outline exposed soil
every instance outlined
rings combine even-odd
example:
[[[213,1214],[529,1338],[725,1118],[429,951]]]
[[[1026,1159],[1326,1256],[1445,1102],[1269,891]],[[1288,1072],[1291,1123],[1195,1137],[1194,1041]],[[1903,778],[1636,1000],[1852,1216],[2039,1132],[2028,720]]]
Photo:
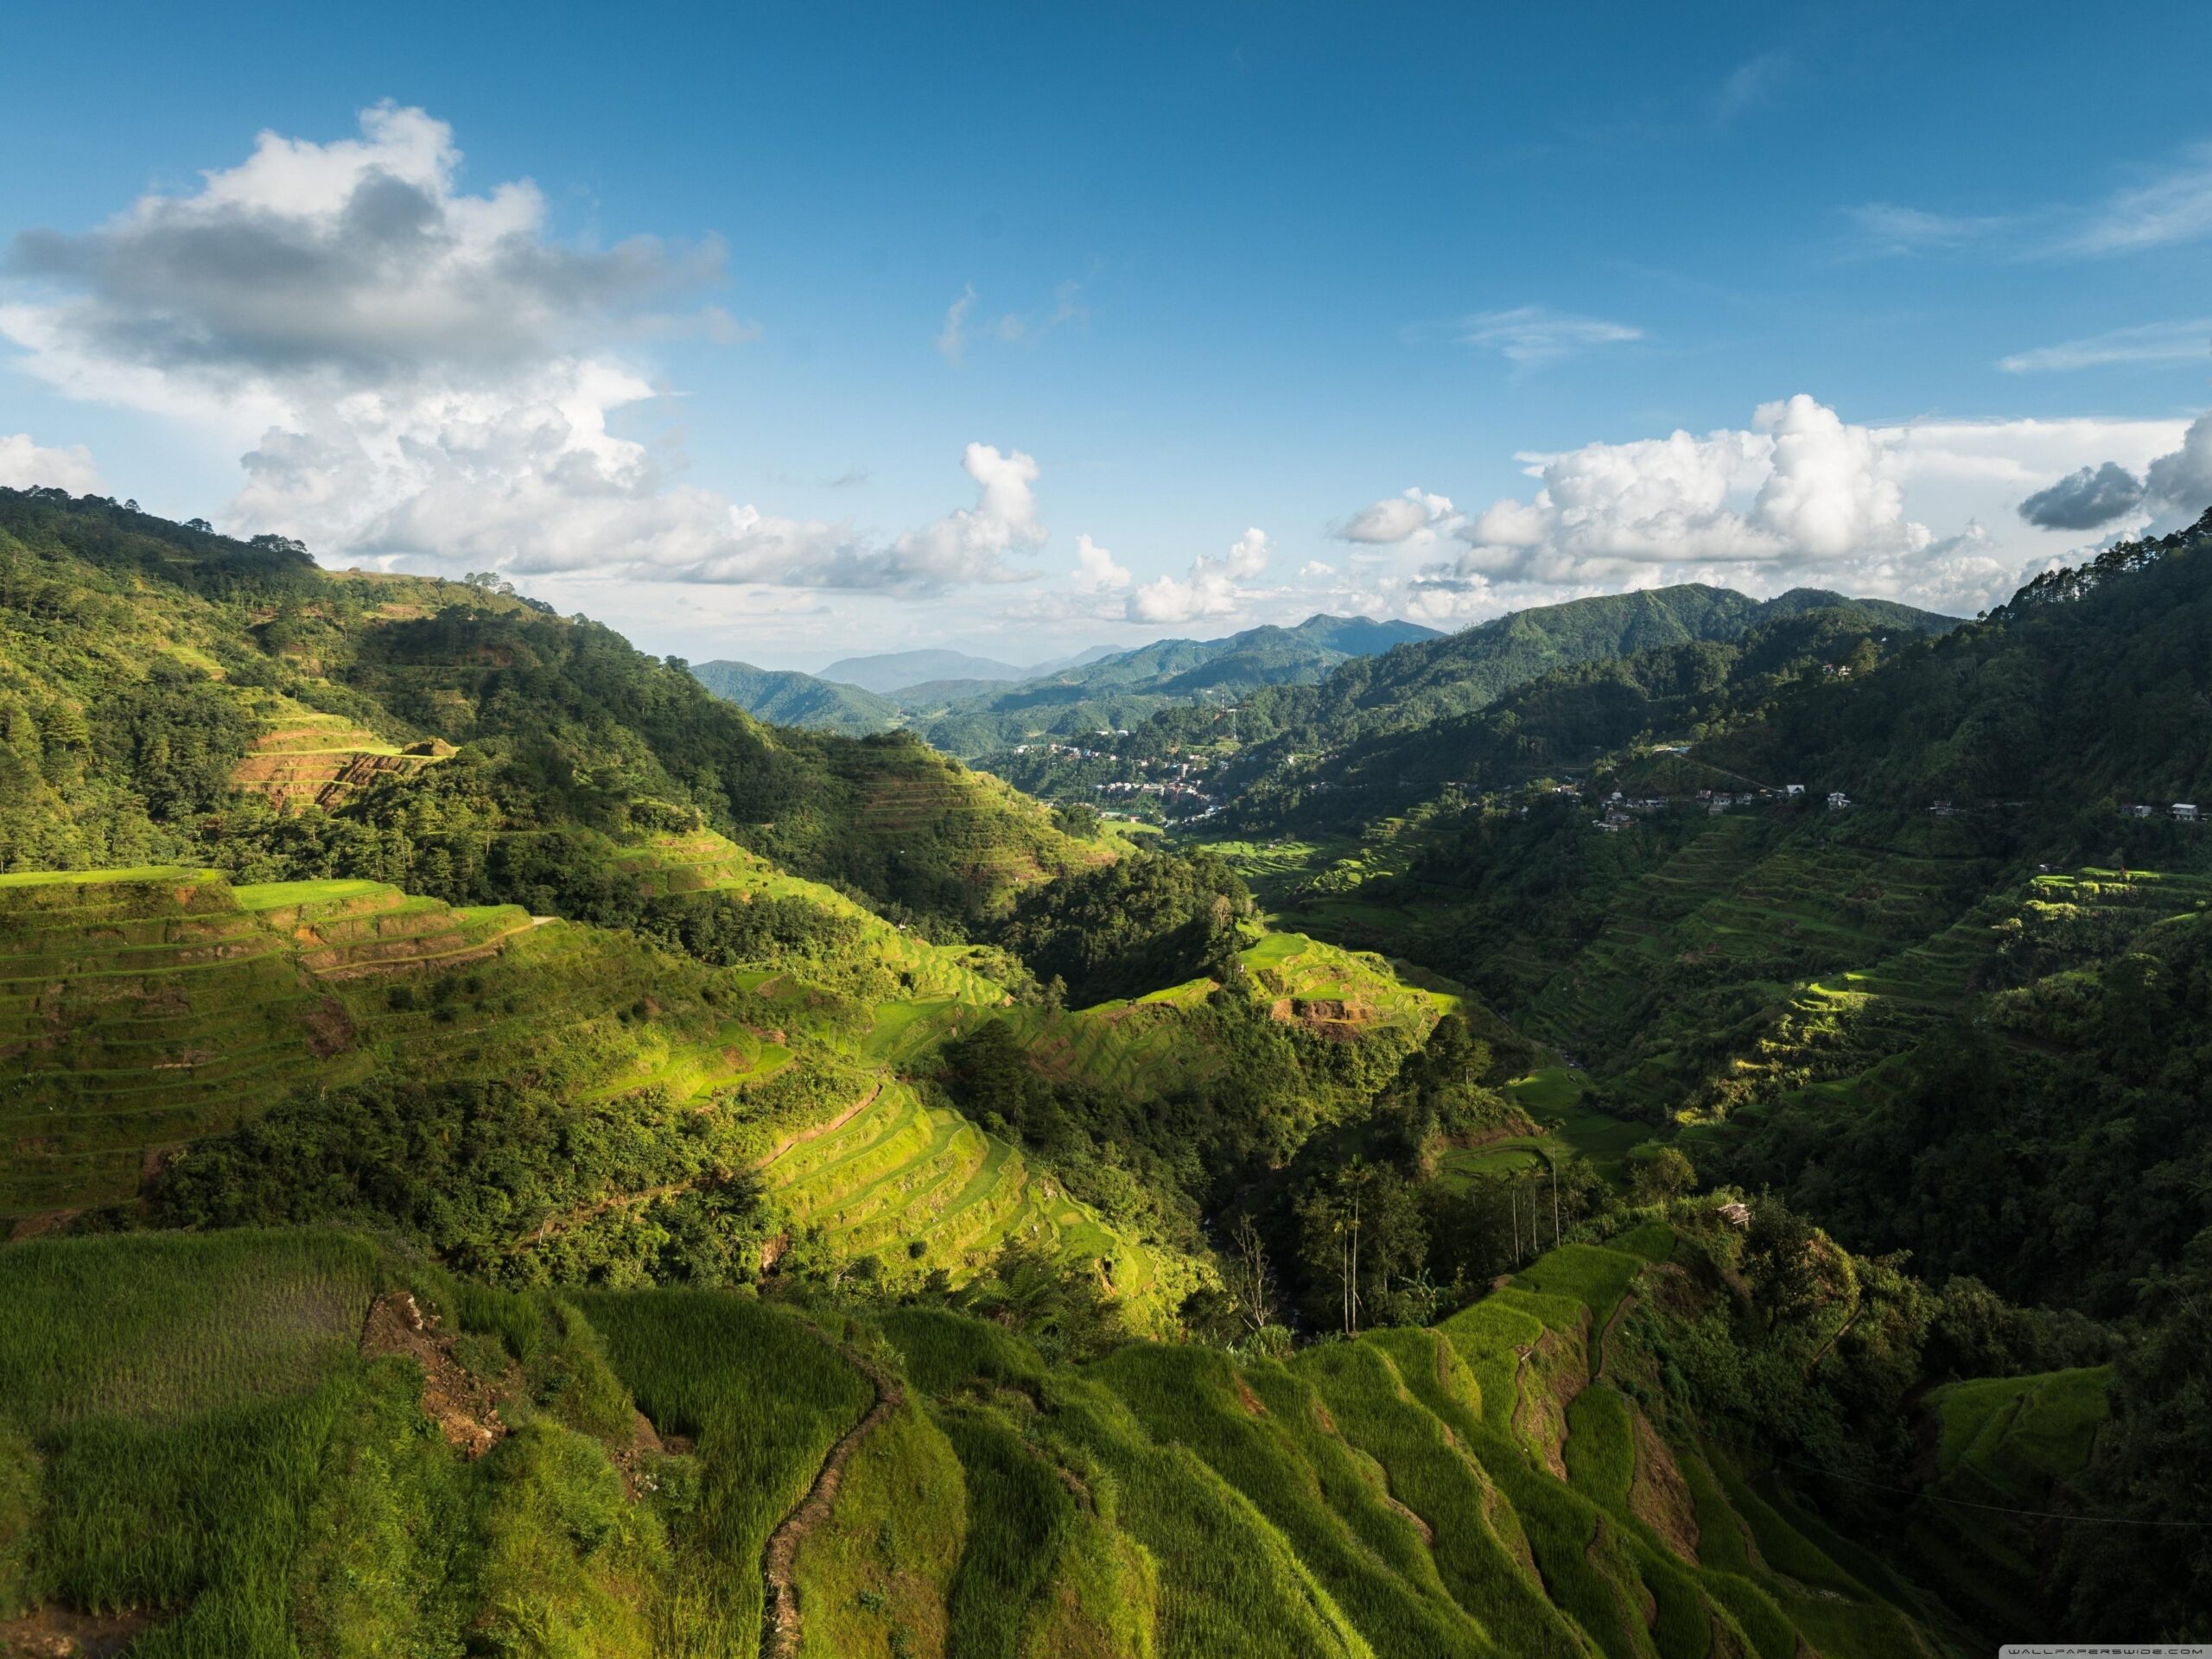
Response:
[[[371,1305],[360,1335],[359,1350],[365,1358],[401,1354],[417,1360],[425,1376],[420,1408],[438,1425],[447,1441],[472,1460],[480,1456],[509,1431],[499,1414],[493,1389],[465,1370],[454,1357],[454,1338],[438,1332],[436,1317],[423,1314],[410,1292],[390,1291],[378,1295]]]
[[[1633,1412],[1636,1455],[1630,1494],[1630,1510],[1656,1531],[1682,1560],[1696,1566],[1700,1537],[1693,1499],[1672,1452],[1641,1411]]]
[[[334,997],[325,995],[304,1017],[308,1046],[317,1058],[327,1058],[351,1047],[358,1033],[344,1007]]]
[[[9,1234],[10,1242],[20,1242],[64,1230],[86,1211],[81,1209],[64,1209],[41,1212],[18,1217],[13,1223]],[[25,1143],[17,1141],[18,1152],[25,1150]]]
[[[1232,1382],[1240,1402],[1248,1414],[1254,1416],[1265,1416],[1267,1413],[1264,1404],[1252,1389],[1244,1377],[1232,1368],[1230,1373]]]
[[[1557,1332],[1547,1329],[1531,1348],[1523,1351],[1516,1383],[1516,1427],[1548,1469],[1562,1482],[1567,1478],[1563,1452],[1567,1437],[1567,1410],[1586,1385],[1586,1366]]]
[[[105,1615],[81,1614],[51,1606],[40,1608],[18,1618],[0,1621],[0,1654],[31,1659],[113,1659],[153,1622],[152,1615],[139,1611]]]
[[[797,1659],[801,1641],[801,1611],[793,1586],[797,1553],[807,1536],[830,1516],[847,1465],[867,1437],[904,1404],[905,1395],[899,1382],[856,1348],[837,1344],[842,1357],[868,1377],[877,1394],[874,1405],[832,1447],[805,1498],[772,1531],[763,1554],[764,1604],[762,1637],[760,1650],[763,1659]]]

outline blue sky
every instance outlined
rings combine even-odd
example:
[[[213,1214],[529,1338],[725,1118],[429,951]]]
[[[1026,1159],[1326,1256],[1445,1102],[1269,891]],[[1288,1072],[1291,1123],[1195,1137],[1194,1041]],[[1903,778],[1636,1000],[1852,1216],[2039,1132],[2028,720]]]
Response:
[[[1573,594],[1702,578],[1766,593],[1806,582],[1972,610],[2055,557],[2196,514],[2212,499],[2212,124],[2195,83],[2212,30],[2202,5],[2131,7],[2125,31],[2067,7],[1819,8],[820,7],[661,11],[617,24],[603,9],[55,9],[0,100],[0,482],[62,481],[239,531],[298,534],[329,563],[506,571],[526,590],[613,621],[649,649],[808,667],[859,648],[955,644],[1013,658],[1355,608],[1452,626]]]

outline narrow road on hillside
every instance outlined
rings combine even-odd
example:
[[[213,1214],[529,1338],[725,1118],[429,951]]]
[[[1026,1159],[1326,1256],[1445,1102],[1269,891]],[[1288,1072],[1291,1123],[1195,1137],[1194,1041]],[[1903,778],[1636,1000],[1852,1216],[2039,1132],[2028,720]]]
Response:
[[[763,1554],[764,1603],[761,1659],[796,1659],[800,1649],[802,1613],[794,1588],[796,1555],[808,1535],[830,1516],[847,1464],[866,1438],[904,1404],[904,1388],[873,1359],[849,1344],[833,1344],[846,1360],[868,1377],[876,1392],[874,1406],[832,1446],[804,1500],[771,1533]],[[826,1344],[833,1339],[817,1331]]]

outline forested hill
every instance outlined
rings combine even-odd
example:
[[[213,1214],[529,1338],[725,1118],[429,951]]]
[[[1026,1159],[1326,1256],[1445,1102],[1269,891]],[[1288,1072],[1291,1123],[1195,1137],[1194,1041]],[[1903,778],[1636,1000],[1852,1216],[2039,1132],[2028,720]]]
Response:
[[[2195,802],[2212,797],[2212,512],[2191,528],[2160,538],[2119,544],[2085,566],[2039,577],[1981,623],[1891,655],[1878,672],[1843,685],[1826,685],[1777,704],[1761,721],[1741,722],[1711,753],[1760,776],[1809,768],[1867,798],[1905,806],[2024,800],[2038,814],[2107,813],[2116,804]]]
[[[1217,707],[1263,687],[1307,683],[1323,679],[1338,665],[1436,636],[1428,629],[1408,622],[1317,614],[1294,627],[1262,626],[1211,640],[1166,639],[1002,687],[959,683],[917,685],[899,696],[930,741],[950,753],[975,757],[1032,737],[1084,735],[1132,727],[1159,710],[1186,704]]]
[[[1804,588],[1762,602],[1730,589],[1688,584],[1580,600],[1520,611],[1455,634],[1399,648],[1377,658],[1346,663],[1320,684],[1255,693],[1239,715],[1245,742],[1298,749],[1319,748],[1387,731],[1408,730],[1438,719],[1484,708],[1510,690],[1554,669],[1628,656],[1660,647],[1739,639],[1765,621],[1848,605],[1880,629],[1913,634],[1938,632],[1956,626],[1955,620],[1883,601],[1860,601]]]
[[[11,869],[204,862],[252,878],[370,873],[459,903],[511,897],[519,860],[542,894],[591,884],[581,849],[705,827],[923,925],[951,929],[999,906],[1020,883],[1108,855],[1056,826],[1046,810],[898,734],[860,740],[766,727],[702,687],[680,663],[646,657],[603,626],[557,615],[487,576],[467,583],[319,569],[302,548],[268,537],[247,544],[100,499],[43,490],[0,493],[0,858]]]
[[[903,712],[894,701],[861,688],[795,671],[763,670],[742,662],[720,660],[691,665],[691,673],[713,694],[736,704],[763,721],[863,736],[891,729],[903,723]]]
[[[1288,825],[1343,830],[1433,802],[1447,790],[1461,799],[1549,777],[1584,777],[1594,763],[1636,741],[1699,741],[1700,756],[1719,756],[1720,735],[1842,687],[1926,636],[1907,632],[1880,607],[1840,600],[1829,606],[1768,610],[1733,639],[1669,645],[1553,669],[1515,688],[1479,710],[1392,729],[1300,756],[1282,740],[1242,757],[1228,771],[1235,793],[1224,804],[1222,828],[1243,833],[1272,832]],[[1757,763],[1798,776],[1807,758],[1787,746]],[[1757,768],[1750,756],[1735,755],[1740,765]]]
[[[1791,655],[1833,648],[1844,635],[1864,635],[1877,651],[1955,628],[1956,620],[1891,603],[1801,588],[1764,602],[1726,588],[1688,585],[1582,600],[1518,612],[1476,627],[1343,663],[1315,684],[1274,684],[1246,691],[1232,709],[1201,702],[1160,710],[1111,744],[1109,756],[1000,752],[982,758],[990,768],[1046,799],[1095,798],[1101,785],[1155,787],[1164,765],[1204,772],[1200,791],[1183,797],[1184,816],[1211,807],[1243,829],[1269,830],[1288,821],[1351,823],[1430,798],[1446,781],[1487,788],[1505,779],[1580,763],[1636,734],[1642,706],[1726,677],[1740,658],[1747,673],[1776,676]],[[1349,787],[1372,791],[1356,799],[1322,798]]]

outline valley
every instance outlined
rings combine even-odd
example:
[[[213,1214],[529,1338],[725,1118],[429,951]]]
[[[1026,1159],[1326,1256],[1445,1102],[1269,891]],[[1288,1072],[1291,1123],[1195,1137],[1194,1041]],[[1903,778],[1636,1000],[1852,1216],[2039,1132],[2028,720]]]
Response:
[[[1097,659],[944,704],[967,728],[756,720],[708,675],[484,580],[329,572],[277,538],[241,543],[91,495],[0,490],[0,1650],[184,1654],[1605,1656],[1607,1659],[1965,1655],[2049,1630],[2197,1631],[2208,1140],[2200,1073],[2212,1046],[2211,861],[2194,823],[2120,810],[2212,787],[2212,524],[2116,552],[1974,623],[1806,589],[1766,602],[1702,586],[1570,601],[1448,636],[1306,628]],[[1142,826],[1102,817],[1114,788],[1173,770],[1206,804]],[[1045,731],[1109,723],[1111,776]]]

